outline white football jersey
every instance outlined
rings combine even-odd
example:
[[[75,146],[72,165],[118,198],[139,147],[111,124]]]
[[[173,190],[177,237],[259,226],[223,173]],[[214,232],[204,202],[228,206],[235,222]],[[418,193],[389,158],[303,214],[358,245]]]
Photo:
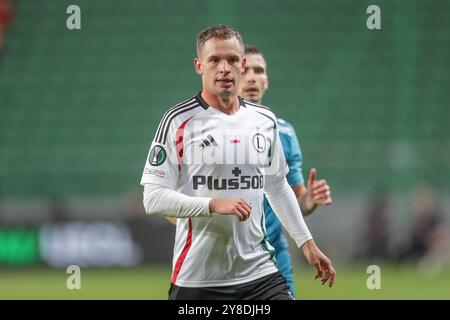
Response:
[[[279,138],[276,117],[268,108],[240,99],[239,109],[235,114],[229,115],[207,105],[199,94],[194,97],[169,109],[162,118],[149,152],[140,184],[152,183],[174,190],[189,196],[219,198],[242,198],[252,205],[252,210],[248,220],[241,222],[233,215],[219,215],[215,214],[211,217],[179,218],[177,223],[171,282],[179,286],[190,287],[224,286],[246,283],[277,271],[274,250],[267,241],[263,209],[263,198],[266,175],[285,176],[288,170]]]

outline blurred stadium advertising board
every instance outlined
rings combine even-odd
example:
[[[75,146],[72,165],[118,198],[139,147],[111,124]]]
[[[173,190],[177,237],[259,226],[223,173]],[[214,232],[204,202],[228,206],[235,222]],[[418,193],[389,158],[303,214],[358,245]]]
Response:
[[[46,265],[52,267],[65,267],[72,264],[85,267],[120,267],[135,266],[147,262],[156,262],[165,263],[170,262],[171,244],[167,246],[161,245],[168,254],[156,256],[151,254],[156,243],[152,237],[156,234],[150,229],[136,228],[134,223],[118,221],[72,221],[60,223],[45,223],[36,225],[20,226],[0,226],[0,266]],[[159,242],[157,247],[162,248]]]

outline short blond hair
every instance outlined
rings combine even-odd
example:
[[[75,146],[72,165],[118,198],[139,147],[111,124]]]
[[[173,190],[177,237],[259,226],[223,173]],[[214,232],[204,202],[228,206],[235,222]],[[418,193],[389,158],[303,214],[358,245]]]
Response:
[[[200,49],[205,43],[207,41],[213,38],[223,40],[227,40],[232,38],[236,38],[239,42],[242,48],[242,51],[244,51],[244,42],[242,37],[240,33],[233,27],[221,24],[212,25],[203,30],[197,35],[196,46],[197,52],[197,56],[199,56]]]

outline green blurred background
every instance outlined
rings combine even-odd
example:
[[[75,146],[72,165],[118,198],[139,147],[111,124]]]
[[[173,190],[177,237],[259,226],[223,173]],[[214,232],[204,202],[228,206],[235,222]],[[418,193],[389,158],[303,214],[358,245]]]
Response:
[[[166,221],[156,217],[145,217],[141,203],[140,177],[151,140],[163,113],[171,106],[196,94],[200,89],[200,80],[193,70],[196,34],[210,24],[223,23],[237,27],[246,42],[258,46],[267,58],[270,84],[263,103],[296,127],[304,158],[304,176],[314,166],[333,190],[333,206],[319,209],[307,222],[319,244],[337,265],[338,275],[335,289],[323,288],[310,277],[311,270],[290,243],[296,269],[299,298],[450,298],[450,238],[449,234],[450,176],[450,90],[450,2],[445,0],[345,1],[306,0],[246,1],[172,0],[168,1],[46,0],[0,0],[0,236],[0,298],[167,298],[174,230]],[[65,289],[65,267],[70,264],[82,265],[82,291]],[[371,264],[380,265],[382,273],[382,290],[368,290],[366,267]],[[66,9],[71,3],[81,7],[81,30],[68,30]],[[366,8],[372,4],[381,7],[381,30],[368,30]]]

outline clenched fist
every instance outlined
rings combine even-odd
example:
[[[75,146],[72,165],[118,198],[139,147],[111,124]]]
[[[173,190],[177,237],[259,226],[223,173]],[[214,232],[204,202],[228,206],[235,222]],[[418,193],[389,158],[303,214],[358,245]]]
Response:
[[[247,203],[244,199],[240,198],[241,199],[213,199],[209,202],[209,206],[210,212],[213,212],[217,214],[224,215],[234,215],[241,221],[245,221],[250,215],[252,209],[251,204]]]

